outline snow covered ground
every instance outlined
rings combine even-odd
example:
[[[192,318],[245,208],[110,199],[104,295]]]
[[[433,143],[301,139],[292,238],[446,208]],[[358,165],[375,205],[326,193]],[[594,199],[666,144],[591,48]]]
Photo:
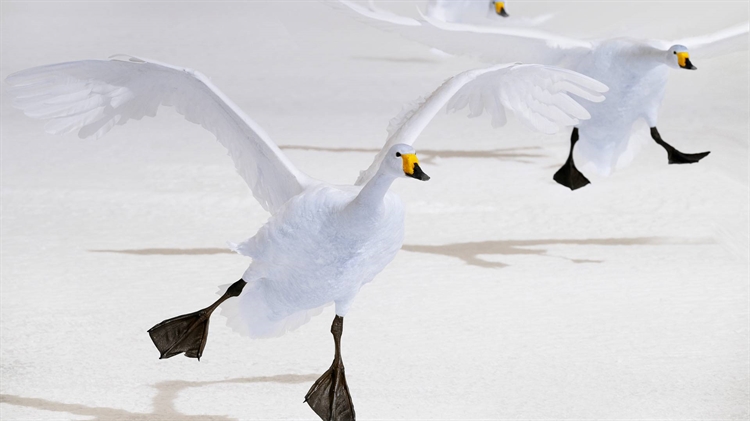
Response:
[[[458,115],[439,115],[415,145],[431,182],[397,181],[395,188],[408,205],[405,248],[377,280],[363,289],[347,319],[342,343],[348,379],[359,419],[746,419],[750,417],[748,255],[748,52],[696,63],[697,72],[672,71],[659,127],[664,139],[686,152],[713,151],[700,165],[667,166],[665,152],[640,132],[643,148],[631,166],[574,193],[552,182],[552,175],[566,157],[569,133],[534,135],[514,121],[500,131]],[[225,250],[225,242],[249,238],[267,218],[211,135],[167,109],[154,119],[128,123],[97,142],[45,135],[41,124],[13,109],[6,94],[2,99],[2,239],[0,419],[152,420],[317,419],[302,399],[310,385],[330,364],[334,350],[329,330],[332,307],[304,327],[279,339],[254,341],[234,335],[216,316],[202,361],[178,357],[161,361],[145,330],[163,319],[203,307],[215,299],[216,286],[237,280],[249,261]],[[3,2],[1,78],[24,67],[125,53],[200,69],[256,120],[302,170],[319,179],[351,183],[384,141],[387,123],[405,103],[429,92],[448,76],[481,64],[465,59],[436,57],[425,47],[364,25],[316,2],[181,3],[177,2]],[[749,19],[746,2],[596,3],[513,3],[507,6],[511,15],[557,14],[545,27],[572,35],[602,36],[620,33],[669,38],[696,35]],[[397,12],[414,14],[414,3],[387,5]]]

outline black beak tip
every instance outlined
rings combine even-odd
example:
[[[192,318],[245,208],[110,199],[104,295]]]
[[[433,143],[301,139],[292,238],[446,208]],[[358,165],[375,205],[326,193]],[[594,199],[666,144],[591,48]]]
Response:
[[[690,70],[697,70],[697,66],[696,68],[692,63],[689,58],[687,59],[686,59],[684,68]]]
[[[412,174],[404,173],[409,177],[410,177],[423,181],[427,181],[431,178],[426,174],[424,173],[419,165],[415,163],[413,168],[413,172]]]
[[[503,8],[498,14],[503,17],[509,17],[509,15],[504,8]]]

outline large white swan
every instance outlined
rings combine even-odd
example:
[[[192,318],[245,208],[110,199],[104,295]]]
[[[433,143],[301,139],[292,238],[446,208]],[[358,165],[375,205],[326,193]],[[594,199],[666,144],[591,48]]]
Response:
[[[464,85],[481,77],[501,93],[502,101],[488,105],[509,110],[531,126],[550,131],[552,126],[577,124],[589,114],[567,94],[571,93],[598,101],[606,87],[594,80],[571,71],[536,65],[502,65],[464,72],[448,80],[427,98],[416,102],[391,121],[387,142],[368,169],[362,172],[354,186],[336,186],[316,180],[299,171],[261,129],[200,72],[153,61],[123,56],[113,60],[87,60],[37,67],[12,74],[6,79],[15,105],[30,117],[50,120],[45,128],[51,133],[78,132],[78,136],[98,138],[117,125],[146,116],[154,116],[161,105],[172,106],[189,121],[197,123],[213,133],[227,149],[235,167],[261,205],[272,214],[267,222],[253,237],[237,246],[237,251],[253,259],[240,280],[231,285],[220,299],[206,309],[160,322],[148,332],[164,359],[184,352],[187,357],[200,358],[207,340],[209,315],[229,297],[240,296],[223,306],[231,327],[252,337],[278,336],[305,323],[329,303],[335,303],[335,317],[331,328],[336,346],[333,365],[311,388],[305,399],[322,419],[354,419],[354,411],[345,378],[339,347],[344,318],[360,288],[370,281],[394,258],[402,244],[404,233],[404,205],[389,188],[397,178],[429,179],[420,168],[412,144],[444,104]]]
[[[747,49],[750,23],[744,23],[707,35],[672,41],[617,38],[598,40],[579,40],[533,29],[475,25],[451,22],[424,15],[420,20],[403,17],[384,19],[380,14],[372,13],[367,16],[380,28],[397,32],[405,37],[453,55],[465,55],[487,62],[523,61],[564,67],[604,82],[610,89],[604,103],[586,105],[592,117],[572,130],[569,159],[553,177],[555,181],[573,190],[589,184],[589,180],[576,168],[573,159],[573,148],[597,172],[606,175],[633,156],[631,136],[635,122],[643,118],[649,126],[653,140],[667,151],[667,157],[670,164],[696,163],[710,153],[684,154],[663,140],[657,128],[658,111],[665,93],[669,69],[696,70],[689,57],[706,59]],[[462,89],[466,101],[474,101],[478,95],[491,95],[478,80]],[[338,0],[348,7],[347,11],[363,14],[357,4],[344,0]]]

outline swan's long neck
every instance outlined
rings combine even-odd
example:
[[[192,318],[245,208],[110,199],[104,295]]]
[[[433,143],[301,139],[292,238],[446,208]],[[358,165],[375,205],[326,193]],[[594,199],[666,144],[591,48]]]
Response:
[[[650,67],[655,67],[659,65],[666,65],[665,61],[665,57],[667,52],[650,46],[644,45],[639,48],[638,54],[649,60],[647,62]]]
[[[350,205],[354,208],[364,209],[373,211],[381,209],[383,206],[383,199],[388,190],[395,179],[395,177],[386,174],[380,169],[365,185]]]

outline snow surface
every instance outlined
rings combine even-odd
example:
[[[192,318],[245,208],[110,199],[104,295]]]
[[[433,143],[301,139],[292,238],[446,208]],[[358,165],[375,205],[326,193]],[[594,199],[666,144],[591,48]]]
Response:
[[[492,130],[488,120],[439,115],[415,145],[429,183],[401,182],[393,186],[407,204],[406,244],[393,263],[360,293],[344,324],[343,350],[349,384],[359,419],[741,419],[750,417],[748,322],[749,312],[748,53],[697,63],[698,72],[672,72],[659,119],[664,139],[686,152],[713,151],[701,164],[667,166],[665,152],[640,130],[643,149],[629,167],[573,193],[557,185],[551,177],[567,155],[569,133],[534,135],[513,119],[503,130]],[[248,263],[245,257],[227,253],[224,242],[248,238],[267,218],[212,135],[170,111],[117,128],[99,142],[44,135],[41,122],[23,116],[2,96],[2,281],[0,293],[0,419],[64,419],[135,420],[317,419],[302,397],[332,360],[331,307],[297,331],[278,339],[253,341],[234,334],[216,316],[202,361],[178,357],[161,361],[145,330],[163,319],[205,307],[215,298],[216,286],[237,280]],[[312,2],[203,3],[3,2],[1,76],[36,65],[126,53],[199,69],[257,121],[303,171],[318,179],[351,184],[385,140],[387,123],[406,103],[430,92],[447,77],[481,64],[462,58],[438,59],[424,47],[349,19],[324,5]],[[646,37],[675,38],[704,33],[748,19],[747,3],[513,3],[514,15],[556,14],[548,29],[571,35],[608,36],[617,30]],[[414,11],[414,3],[388,5],[394,12]]]

